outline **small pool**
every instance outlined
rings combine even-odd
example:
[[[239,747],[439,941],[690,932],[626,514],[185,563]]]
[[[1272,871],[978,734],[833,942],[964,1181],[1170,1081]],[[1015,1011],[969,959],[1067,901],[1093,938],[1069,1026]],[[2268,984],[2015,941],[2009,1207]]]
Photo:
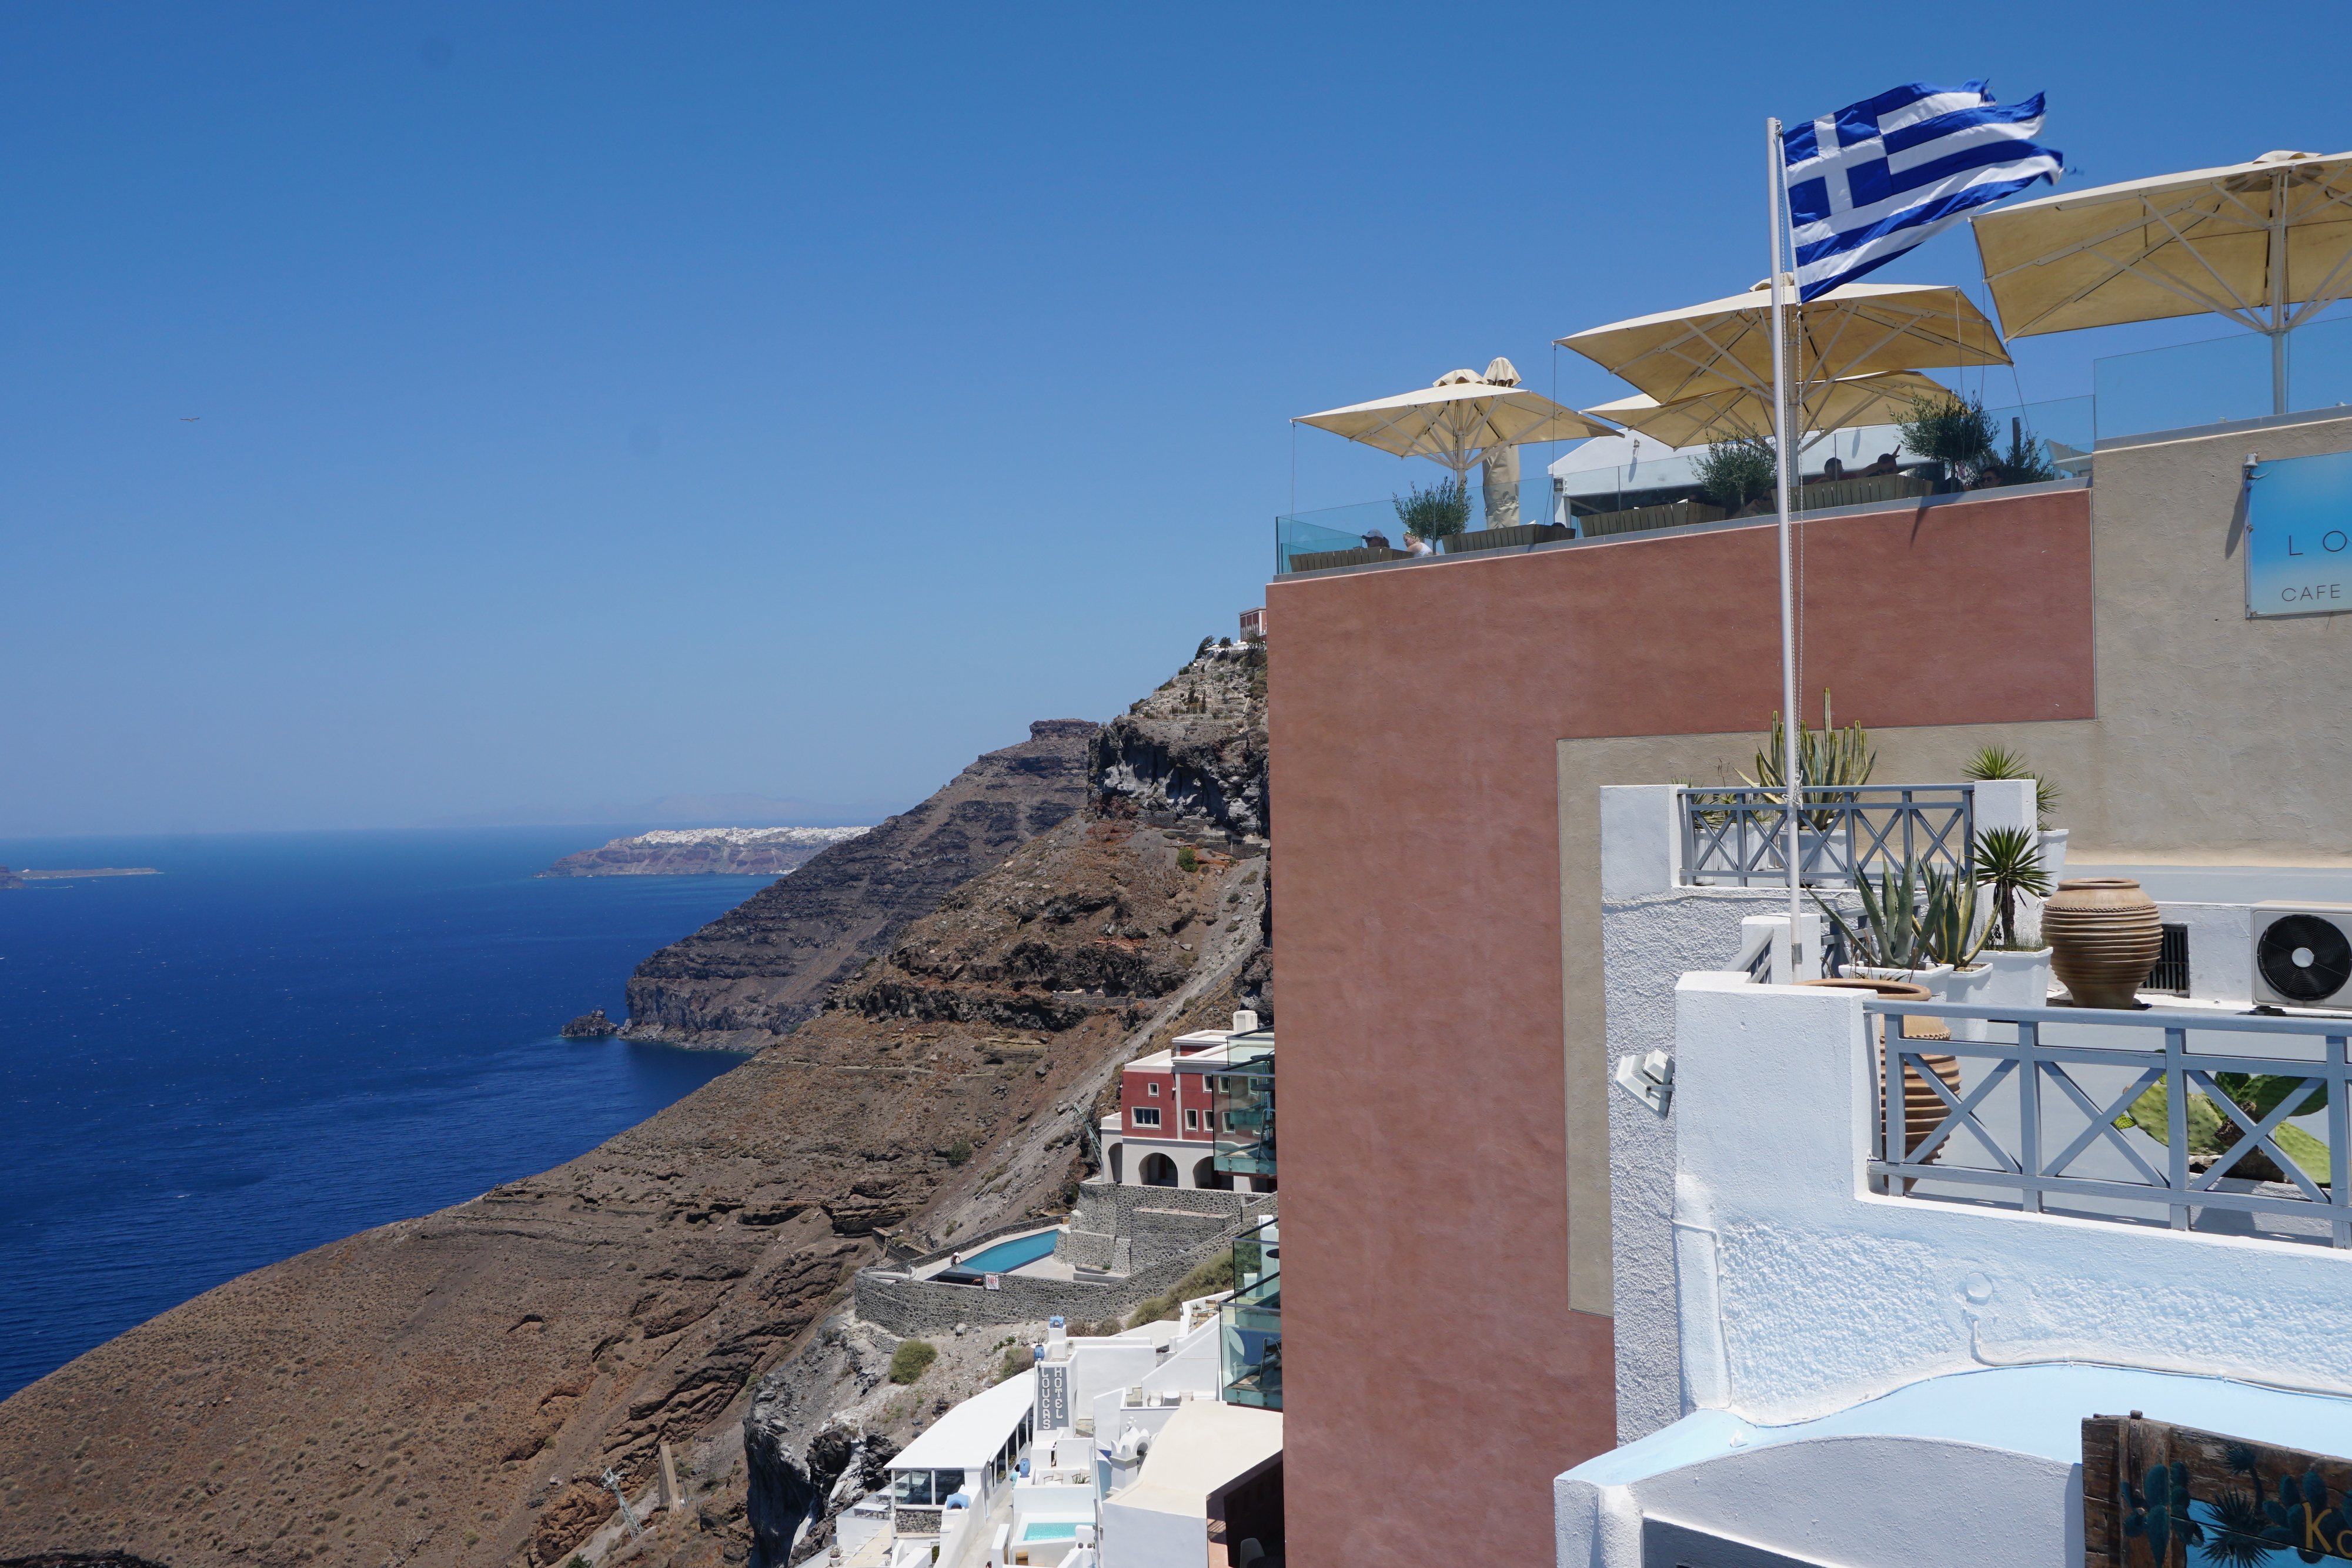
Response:
[[[960,1265],[964,1270],[981,1272],[1006,1272],[1052,1253],[1059,1233],[1055,1228],[1014,1238],[995,1244],[980,1252],[964,1255]]]
[[[1077,1525],[1076,1521],[1063,1521],[1034,1520],[1025,1522],[1021,1539],[1024,1542],[1061,1540],[1075,1541]]]

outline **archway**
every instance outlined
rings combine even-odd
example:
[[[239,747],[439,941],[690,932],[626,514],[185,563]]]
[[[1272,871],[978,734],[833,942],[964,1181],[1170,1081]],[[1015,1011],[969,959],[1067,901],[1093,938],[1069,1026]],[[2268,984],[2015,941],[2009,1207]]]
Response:
[[[1138,1170],[1141,1185],[1168,1187],[1176,1187],[1179,1184],[1178,1168],[1172,1159],[1164,1154],[1153,1153],[1144,1156]]]
[[[1193,1186],[1202,1190],[1234,1190],[1234,1181],[1232,1173],[1217,1170],[1213,1156],[1197,1161],[1193,1170]]]
[[[1124,1143],[1113,1143],[1108,1150],[1109,1176],[1113,1184],[1123,1183]]]

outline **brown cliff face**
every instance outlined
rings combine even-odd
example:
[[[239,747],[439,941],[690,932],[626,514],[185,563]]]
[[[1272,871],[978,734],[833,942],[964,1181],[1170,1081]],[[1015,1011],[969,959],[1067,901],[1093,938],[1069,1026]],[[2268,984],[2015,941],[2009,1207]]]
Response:
[[[642,1488],[666,1439],[686,1458],[698,1436],[732,1431],[750,1381],[803,1344],[888,1225],[933,1241],[1060,1207],[1079,1170],[1076,1124],[1129,1055],[1234,1007],[1238,982],[1264,969],[1265,861],[1183,850],[1210,834],[1204,819],[1158,827],[1115,785],[1099,803],[1007,854],[904,930],[810,1022],[675,1105],[569,1164],[425,1218],[374,1229],[235,1280],[91,1352],[0,1405],[0,1558],[43,1550],[123,1550],[184,1568],[558,1563],[614,1513],[597,1482],[607,1465]],[[741,1561],[740,1479],[694,1517],[712,1524],[646,1563]],[[1262,709],[1250,706],[1232,722],[1262,731]]]
[[[1087,747],[1097,727],[1081,719],[1032,723],[1029,741],[983,755],[926,801],[850,841],[830,847],[725,915],[643,962],[627,985],[627,1037],[755,1050],[816,1014],[834,988],[882,950],[905,922],[930,911],[953,889],[1024,841],[1066,819],[1087,799]]]

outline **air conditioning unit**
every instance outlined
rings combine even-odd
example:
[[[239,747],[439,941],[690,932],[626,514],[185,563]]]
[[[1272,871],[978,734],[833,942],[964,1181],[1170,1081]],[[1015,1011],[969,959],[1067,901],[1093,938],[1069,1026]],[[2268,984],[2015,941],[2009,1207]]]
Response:
[[[2257,1002],[2293,1007],[2352,1007],[2352,904],[2291,905],[2263,903],[2253,910],[2252,993]]]

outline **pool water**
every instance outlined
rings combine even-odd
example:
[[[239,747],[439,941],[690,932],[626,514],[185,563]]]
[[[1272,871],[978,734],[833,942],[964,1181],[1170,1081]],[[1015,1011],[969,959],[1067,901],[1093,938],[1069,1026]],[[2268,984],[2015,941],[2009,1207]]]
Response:
[[[1021,1540],[1024,1542],[1057,1540],[1075,1540],[1077,1526],[1076,1521],[1031,1521],[1025,1523]]]
[[[1055,1228],[1016,1238],[995,1244],[980,1252],[965,1255],[961,1263],[961,1269],[982,1272],[1006,1272],[1052,1253],[1058,1235]]]

